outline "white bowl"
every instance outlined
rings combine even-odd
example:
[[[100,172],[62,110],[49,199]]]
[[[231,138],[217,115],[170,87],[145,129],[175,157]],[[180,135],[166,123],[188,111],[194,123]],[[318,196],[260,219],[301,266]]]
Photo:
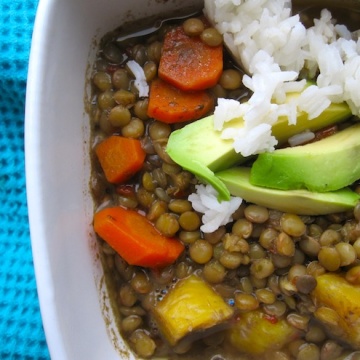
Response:
[[[105,33],[131,20],[140,19],[156,14],[162,14],[201,3],[191,0],[158,1],[154,0],[40,0],[35,25],[30,60],[27,93],[25,136],[26,172],[30,228],[35,269],[41,312],[51,359],[97,360],[130,359],[134,358],[122,341],[116,329],[103,280],[103,276],[92,226],[93,205],[88,186],[90,173],[89,158],[89,118],[85,110],[86,97],[89,92],[88,80],[98,41]]]
[[[89,93],[89,77],[99,39],[107,32],[130,20],[140,19],[157,14],[164,14],[202,3],[198,0],[40,0],[34,31],[29,68],[26,111],[25,140],[27,188],[30,227],[34,262],[41,312],[49,350],[53,360],[131,359],[135,358],[121,339],[116,328],[103,279],[103,272],[99,259],[97,246],[92,228],[93,205],[88,186],[90,174],[89,145],[89,118],[85,110],[85,102]],[[358,8],[358,1],[347,0],[343,1],[329,0],[327,4],[346,3],[349,7]],[[310,0],[303,1],[312,4]]]

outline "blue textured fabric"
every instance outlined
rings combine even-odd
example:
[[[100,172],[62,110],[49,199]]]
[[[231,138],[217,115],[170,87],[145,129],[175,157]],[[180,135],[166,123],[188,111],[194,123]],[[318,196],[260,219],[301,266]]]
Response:
[[[48,359],[49,355],[42,325],[36,288],[30,242],[26,198],[24,170],[24,112],[27,69],[32,31],[38,0],[0,0],[0,178],[0,252],[1,256],[0,265],[0,359]]]

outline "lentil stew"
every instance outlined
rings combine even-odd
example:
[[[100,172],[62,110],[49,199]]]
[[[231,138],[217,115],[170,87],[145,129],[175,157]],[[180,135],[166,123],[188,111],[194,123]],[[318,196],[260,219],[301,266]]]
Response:
[[[233,221],[211,233],[204,233],[199,229],[202,223],[201,214],[194,210],[188,196],[193,193],[198,182],[194,175],[175,164],[166,152],[167,140],[172,132],[213,111],[218,97],[245,101],[250,93],[242,84],[242,71],[232,60],[223,45],[221,35],[199,14],[188,19],[164,24],[159,30],[151,34],[118,42],[119,30],[107,35],[100,44],[92,78],[91,124],[92,128],[91,154],[92,162],[91,189],[97,213],[107,210],[104,238],[109,231],[119,238],[131,233],[132,237],[121,250],[98,236],[105,270],[121,334],[135,353],[142,358],[193,359],[308,359],[355,359],[360,348],[360,312],[357,305],[360,293],[360,203],[351,212],[319,216],[302,216],[281,212],[244,201],[233,214]],[[172,89],[177,92],[188,91],[211,100],[200,116],[196,110],[187,110],[193,117],[169,122],[149,116],[149,96],[140,96],[135,75],[126,63],[133,60],[142,68],[148,85],[165,80],[159,77],[165,36],[175,31],[206,48],[221,48],[221,71],[202,89]],[[154,255],[154,242],[144,245],[148,227],[160,239]],[[109,155],[107,143],[115,138],[124,140],[115,153]],[[119,157],[132,164],[124,169],[113,163]],[[334,286],[332,300],[325,299],[329,285]],[[118,219],[111,210],[117,208],[123,209]],[[344,320],[352,311],[354,319],[350,323]],[[132,256],[144,252],[141,260]],[[137,245],[131,248],[130,241],[137,241]],[[360,187],[354,184],[353,188],[360,193]],[[201,102],[196,109],[205,108]],[[342,304],[341,297],[349,301]],[[105,154],[100,154],[100,146]]]

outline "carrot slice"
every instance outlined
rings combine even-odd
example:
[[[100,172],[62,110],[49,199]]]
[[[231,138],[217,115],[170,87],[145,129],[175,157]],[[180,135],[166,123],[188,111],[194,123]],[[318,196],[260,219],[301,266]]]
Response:
[[[96,147],[95,151],[106,178],[111,183],[118,183],[126,181],[142,168],[146,154],[144,150],[142,149],[140,141],[136,139],[127,138],[113,135],[103,141]]]
[[[198,37],[190,37],[184,33],[183,26],[179,26],[168,32],[164,39],[162,54],[159,65],[158,72],[159,77],[177,87],[185,91],[194,90],[201,90],[209,88],[216,85],[221,75],[223,67],[223,50],[222,46],[211,47],[207,45]]]
[[[151,82],[147,115],[165,123],[176,123],[199,119],[212,110],[214,106],[214,101],[212,96],[204,90],[200,91],[185,92],[159,79],[157,79]]]
[[[114,207],[101,210],[94,215],[94,231],[113,248],[125,261],[131,265],[154,268],[167,266],[173,263],[180,255],[184,249],[184,245],[179,241],[173,238],[169,238],[162,235],[146,217],[135,211],[119,207]]]

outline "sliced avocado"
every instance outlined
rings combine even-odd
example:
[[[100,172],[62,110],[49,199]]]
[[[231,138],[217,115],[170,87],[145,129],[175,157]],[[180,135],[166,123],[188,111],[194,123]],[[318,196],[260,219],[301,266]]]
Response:
[[[211,115],[187,125],[181,129],[173,132],[170,137],[167,146],[167,152],[173,161],[194,174],[201,180],[212,185],[219,192],[219,200],[229,200],[230,196],[229,192],[219,179],[215,177],[214,172],[223,170],[229,167],[243,162],[244,158],[233,150],[233,141],[221,139],[221,132],[214,130],[213,121],[213,116]],[[351,116],[351,112],[346,103],[332,104],[318,117],[308,121],[307,113],[302,113],[298,114],[296,125],[288,125],[288,121],[287,117],[282,117],[273,125],[272,132],[280,144],[284,143],[292,136],[308,129],[314,131],[318,130],[327,126],[344,120]],[[243,118],[236,118],[231,121],[224,124],[224,128],[231,127],[235,127],[240,128],[244,126]],[[287,101],[291,101],[294,97],[299,96],[297,93],[288,94]]]
[[[294,189],[307,189],[311,191],[322,192],[337,190],[349,185],[360,178],[360,123],[349,127],[333,135],[313,143],[291,148],[278,149],[273,152],[260,154],[254,163],[252,167],[250,180],[253,185],[285,190]]]
[[[216,175],[227,187],[232,195],[241,197],[246,201],[281,211],[291,213],[295,213],[301,215],[319,215],[335,213],[346,211],[352,209],[360,199],[360,195],[347,188],[331,192],[321,193],[312,192],[305,190],[292,190],[286,191],[282,190],[278,190],[255,186],[250,183],[250,168],[242,167],[235,167],[216,173]]]

